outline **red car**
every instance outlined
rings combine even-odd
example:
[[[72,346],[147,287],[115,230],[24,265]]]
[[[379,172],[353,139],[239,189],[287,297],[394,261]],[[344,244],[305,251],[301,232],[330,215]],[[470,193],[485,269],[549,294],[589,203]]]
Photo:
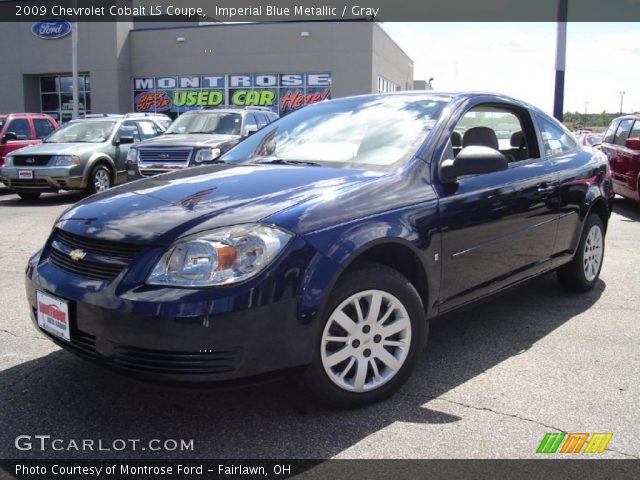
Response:
[[[39,113],[15,113],[13,114],[0,114],[0,168],[4,165],[6,155],[11,152],[20,148],[38,143],[58,127],[56,120],[52,117],[48,115]]]
[[[580,145],[584,147],[591,147],[598,148],[602,142],[603,138],[603,134],[587,133],[582,133],[577,135],[577,138]]]
[[[613,188],[615,193],[640,202],[640,114],[634,114],[620,117],[613,120],[606,132],[600,149],[608,156],[613,178]]]

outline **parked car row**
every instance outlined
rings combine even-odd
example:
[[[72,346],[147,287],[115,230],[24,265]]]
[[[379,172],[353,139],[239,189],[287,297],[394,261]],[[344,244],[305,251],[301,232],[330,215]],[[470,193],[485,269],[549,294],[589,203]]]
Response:
[[[137,113],[122,115],[93,114],[67,123],[59,128],[51,117],[38,114],[11,115],[3,120],[3,143],[6,151],[1,172],[2,182],[24,199],[34,199],[44,192],[57,192],[61,190],[83,190],[89,194],[100,192],[125,181],[167,172],[213,161],[243,139],[279,117],[268,109],[223,109],[194,111],[183,114],[174,124],[166,115]]]
[[[337,99],[304,107],[253,133],[250,112],[240,116],[230,111],[186,113],[165,134],[131,147],[129,162],[145,173],[148,152],[153,151],[165,171],[173,160],[179,170],[125,184],[82,200],[61,213],[42,249],[28,261],[26,287],[33,324],[61,347],[126,374],[155,381],[197,383],[245,379],[283,370],[298,374],[308,390],[323,401],[342,407],[362,406],[391,396],[408,378],[426,344],[430,319],[468,306],[539,275],[555,270],[564,289],[583,293],[597,285],[605,250],[605,238],[613,200],[611,171],[604,152],[582,147],[564,126],[535,107],[501,95],[471,93],[399,92]],[[122,119],[95,136],[105,148],[122,148]],[[632,133],[636,124],[622,119],[611,138],[622,138],[619,128]],[[493,125],[509,124],[509,137],[500,142]],[[183,169],[197,159],[214,161],[210,166]],[[225,154],[221,150],[248,136]],[[626,150],[636,146],[627,139],[623,143]],[[93,126],[97,119],[77,124]]]

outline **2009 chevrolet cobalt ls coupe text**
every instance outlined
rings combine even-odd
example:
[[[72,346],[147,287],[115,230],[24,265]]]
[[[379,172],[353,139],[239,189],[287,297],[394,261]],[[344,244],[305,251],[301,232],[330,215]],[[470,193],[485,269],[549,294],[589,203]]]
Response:
[[[60,215],[43,249],[30,259],[27,271],[27,292],[35,324],[59,345],[78,354],[135,375],[161,381],[206,382],[228,380],[298,367],[305,386],[322,400],[338,406],[359,406],[387,397],[407,379],[427,338],[428,320],[554,269],[563,287],[575,291],[588,291],[597,281],[603,259],[605,233],[613,196],[609,167],[602,152],[580,149],[572,135],[560,124],[537,109],[510,98],[489,94],[442,94],[417,92],[347,98],[314,104],[270,124],[228,152],[217,163],[129,183],[81,201]]]

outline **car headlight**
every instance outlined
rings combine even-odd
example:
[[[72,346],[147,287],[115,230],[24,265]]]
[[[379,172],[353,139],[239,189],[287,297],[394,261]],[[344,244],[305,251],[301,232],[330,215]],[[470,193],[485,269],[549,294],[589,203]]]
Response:
[[[255,276],[265,269],[285,247],[292,238],[292,234],[278,228],[259,224],[248,224],[217,229],[175,244],[163,256],[153,269],[147,280],[147,284],[154,285],[185,287],[200,287],[225,285],[240,282]]]
[[[200,163],[214,160],[220,156],[221,152],[220,148],[205,148],[198,150],[195,156],[194,160],[196,163]]]
[[[133,148],[130,148],[127,154],[126,159],[127,162],[131,162],[136,163],[137,161],[137,149]]]
[[[13,165],[13,157],[12,155],[8,155],[5,157],[5,161],[4,166],[7,167],[12,167]]]
[[[81,162],[79,156],[63,155],[54,155],[51,160],[52,160],[54,166],[65,166],[80,165]]]

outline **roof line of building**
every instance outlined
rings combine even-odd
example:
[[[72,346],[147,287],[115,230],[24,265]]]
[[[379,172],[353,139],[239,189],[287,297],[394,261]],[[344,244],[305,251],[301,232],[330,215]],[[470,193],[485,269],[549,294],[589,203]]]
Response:
[[[358,22],[367,22],[376,23],[367,18],[363,18],[361,19],[329,20],[301,20],[279,21],[257,22],[227,23],[220,22],[218,23],[214,23],[191,25],[176,25],[160,27],[150,27],[134,28],[130,29],[131,32],[163,30],[184,29],[188,29],[214,27],[233,27],[251,25],[262,25],[285,24],[315,23]]]

